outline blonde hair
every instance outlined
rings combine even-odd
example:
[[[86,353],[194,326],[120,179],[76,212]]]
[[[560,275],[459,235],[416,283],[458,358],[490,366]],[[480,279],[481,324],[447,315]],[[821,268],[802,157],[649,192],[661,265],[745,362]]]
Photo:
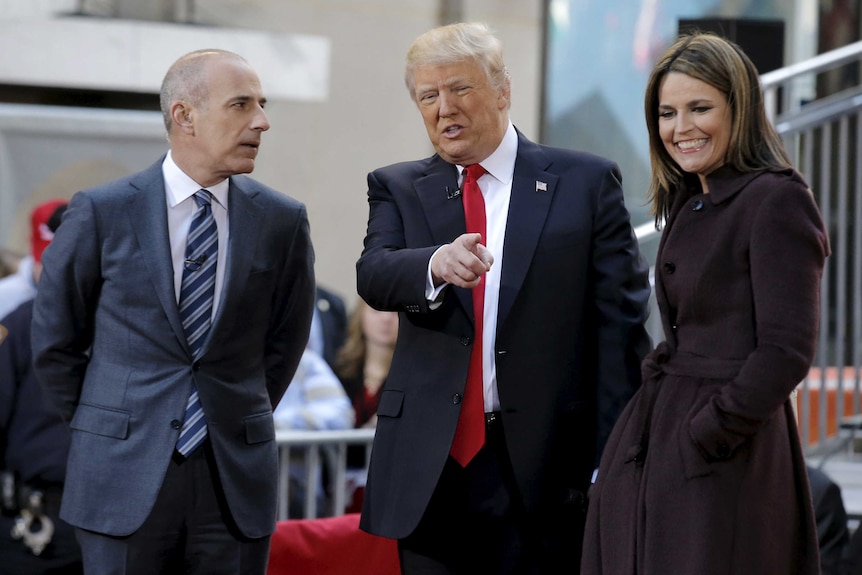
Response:
[[[417,67],[428,65],[446,65],[468,60],[475,60],[483,69],[491,87],[500,92],[510,87],[510,74],[503,61],[502,44],[487,25],[482,23],[456,23],[432,29],[416,38],[408,51],[406,59],[405,82],[411,97],[415,100],[414,72]]]

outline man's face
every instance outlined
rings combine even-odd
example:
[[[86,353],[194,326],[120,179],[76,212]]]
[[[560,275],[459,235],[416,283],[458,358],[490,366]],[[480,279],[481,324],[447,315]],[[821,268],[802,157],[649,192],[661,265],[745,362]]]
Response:
[[[494,152],[504,136],[508,123],[509,86],[498,91],[492,88],[481,66],[475,60],[469,59],[454,64],[418,66],[414,72],[414,96],[424,121],[430,140],[438,154],[448,162],[461,165],[468,165],[480,162]]]
[[[195,181],[204,186],[211,185],[232,175],[253,172],[262,134],[271,127],[263,108],[266,102],[256,73],[242,61],[226,58],[217,58],[207,64],[207,96],[201,106],[191,107],[192,122],[194,137],[191,152],[195,159],[197,176]]]

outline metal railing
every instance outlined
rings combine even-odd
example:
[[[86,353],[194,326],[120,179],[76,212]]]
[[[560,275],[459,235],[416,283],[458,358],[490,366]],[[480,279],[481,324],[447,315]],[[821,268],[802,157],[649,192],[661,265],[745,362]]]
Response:
[[[292,455],[299,455],[306,491],[303,501],[304,508],[302,514],[304,518],[344,514],[347,505],[350,488],[347,479],[347,448],[351,445],[366,445],[366,459],[364,469],[367,470],[370,448],[373,441],[375,429],[362,429],[340,430],[302,430],[276,429],[276,441],[279,447],[278,520],[289,519],[290,483],[290,467],[297,464],[297,459]],[[328,510],[319,510],[313,490],[321,483],[324,466],[328,470],[326,490],[330,496],[331,501]]]
[[[820,55],[809,60],[765,74],[761,78],[768,114],[783,141],[794,165],[805,177],[813,191],[829,233],[833,253],[826,263],[821,288],[821,320],[815,365],[800,386],[799,421],[804,445],[809,452],[829,451],[838,440],[842,424],[852,420],[851,415],[860,413],[860,378],[862,363],[862,195],[862,85],[859,80],[862,63],[862,41]]]

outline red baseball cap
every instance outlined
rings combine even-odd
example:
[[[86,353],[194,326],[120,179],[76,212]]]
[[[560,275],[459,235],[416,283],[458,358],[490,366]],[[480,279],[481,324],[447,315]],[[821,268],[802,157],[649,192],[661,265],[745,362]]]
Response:
[[[32,256],[36,262],[40,262],[44,249],[50,244],[59,221],[52,222],[51,220],[57,210],[61,207],[65,208],[68,202],[64,199],[53,199],[36,206],[31,215],[31,252]]]

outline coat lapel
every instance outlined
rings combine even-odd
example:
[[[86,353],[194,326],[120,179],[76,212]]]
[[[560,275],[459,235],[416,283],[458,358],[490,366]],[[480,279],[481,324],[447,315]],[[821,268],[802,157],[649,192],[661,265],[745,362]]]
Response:
[[[137,190],[129,196],[129,216],[130,224],[136,235],[148,273],[167,318],[182,346],[188,351],[187,345],[178,308],[174,283],[174,273],[170,246],[164,181],[162,171],[163,158],[134,178],[130,184]]]
[[[267,216],[259,210],[254,197],[258,194],[247,182],[231,177],[228,195],[228,217],[230,229],[224,281],[220,295],[220,302],[215,314],[210,337],[205,346],[204,353],[211,344],[213,334],[219,333],[218,327],[224,320],[225,310],[238,308],[233,300],[244,292],[246,282],[249,277],[258,237],[253,231],[258,228],[260,219]]]
[[[499,329],[503,325],[522,286],[530,265],[550,209],[558,180],[557,175],[547,172],[550,162],[537,144],[529,141],[519,131],[518,138],[518,151],[515,166],[504,243],[497,325]]]
[[[430,160],[430,164],[425,174],[414,182],[415,189],[423,208],[435,244],[449,243],[467,231],[461,195],[457,180],[457,168],[436,155]],[[471,295],[469,290],[458,288],[452,288],[469,317],[473,318],[473,309]]]

